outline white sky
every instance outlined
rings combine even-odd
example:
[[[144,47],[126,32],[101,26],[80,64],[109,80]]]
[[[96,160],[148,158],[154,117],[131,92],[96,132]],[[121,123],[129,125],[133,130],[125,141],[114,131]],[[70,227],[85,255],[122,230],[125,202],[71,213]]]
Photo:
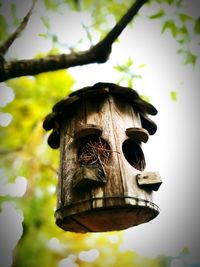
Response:
[[[143,146],[145,153],[148,171],[159,171],[164,182],[154,197],[154,201],[161,209],[160,215],[150,223],[141,225],[124,231],[124,243],[121,249],[131,249],[145,256],[155,256],[159,254],[178,255],[184,246],[188,246],[191,254],[187,261],[200,263],[199,249],[200,245],[200,213],[199,205],[200,201],[199,192],[199,137],[198,129],[200,109],[199,104],[200,95],[199,91],[200,73],[199,65],[194,69],[190,66],[183,66],[181,57],[176,54],[177,45],[169,33],[160,35],[160,21],[150,21],[140,17],[136,17],[133,29],[126,29],[121,36],[120,42],[115,44],[110,59],[106,64],[98,65],[97,64],[69,69],[76,80],[75,90],[100,81],[115,82],[119,80],[119,74],[112,70],[112,65],[125,62],[129,56],[134,60],[136,67],[144,62],[147,66],[140,71],[142,78],[135,83],[135,89],[149,97],[159,112],[153,119],[158,125],[158,132],[149,139],[148,143]],[[50,45],[37,35],[42,26],[34,13],[22,38],[18,39],[9,52],[20,57],[31,57],[36,53],[50,49]],[[81,19],[85,24],[89,21],[86,15],[80,16],[71,15],[62,17],[54,14],[54,22],[55,32],[59,34],[60,40],[72,44],[77,41],[84,32],[76,21]],[[170,91],[176,91],[178,96],[177,103],[173,102],[170,97]],[[191,45],[195,51],[199,53],[196,43],[200,41],[195,39]],[[185,265],[179,262],[174,262],[172,267]],[[29,7],[21,5],[21,13]],[[89,47],[87,42],[82,45],[85,50]],[[42,11],[37,5],[36,9],[42,14]],[[26,50],[24,43],[28,44]],[[144,7],[143,14],[147,11]]]

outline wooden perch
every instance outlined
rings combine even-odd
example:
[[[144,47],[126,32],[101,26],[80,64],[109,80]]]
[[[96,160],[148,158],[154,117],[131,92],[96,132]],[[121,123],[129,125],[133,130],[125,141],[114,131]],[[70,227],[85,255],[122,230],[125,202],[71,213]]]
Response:
[[[84,138],[90,135],[90,136],[93,135],[99,136],[101,135],[103,131],[102,128],[96,125],[92,124],[86,124],[82,125],[76,130],[74,135],[74,139],[79,139]]]
[[[82,52],[56,55],[52,55],[37,59],[15,60],[8,62],[1,60],[0,69],[0,82],[2,82],[12,78],[30,75],[35,75],[41,73],[63,69],[71,67],[89,64],[94,63],[103,63],[107,61],[111,52],[112,46],[114,42],[132,19],[137,14],[139,10],[148,0],[136,0],[134,3],[126,13],[106,36],[106,37],[94,46],[87,50]],[[3,50],[7,51],[7,49],[1,48],[1,57]],[[9,47],[15,38],[9,38],[13,39],[11,43],[9,40]],[[28,17],[29,19],[32,10],[31,8],[30,14],[28,13]],[[20,28],[20,33],[22,30],[25,26]]]
[[[146,142],[148,141],[149,137],[148,131],[147,130],[143,128],[131,127],[132,128],[127,128],[126,131],[125,130],[127,136],[136,141],[143,142],[147,143]]]
[[[142,172],[142,173],[137,175],[136,177],[137,181],[139,187],[143,188],[145,190],[152,190],[157,191],[162,183],[161,177],[160,176],[158,172]]]
[[[73,187],[75,188],[86,187],[99,186],[106,183],[106,174],[103,166],[102,164],[99,166],[81,166],[81,167],[77,169],[73,178]]]

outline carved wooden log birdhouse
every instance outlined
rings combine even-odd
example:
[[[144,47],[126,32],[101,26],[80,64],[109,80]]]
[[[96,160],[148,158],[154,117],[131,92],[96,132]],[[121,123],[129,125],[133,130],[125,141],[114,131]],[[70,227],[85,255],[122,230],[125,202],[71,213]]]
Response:
[[[64,230],[76,232],[98,232],[125,229],[151,220],[158,215],[159,209],[152,201],[152,190],[156,191],[162,183],[158,173],[145,172],[145,158],[141,147],[142,143],[148,141],[149,136],[156,132],[157,126],[147,115],[156,115],[157,111],[152,105],[141,99],[133,89],[116,85],[111,83],[98,83],[93,86],[84,88],[72,93],[66,98],[54,105],[53,110],[45,119],[43,124],[44,130],[52,130],[48,140],[49,145],[53,148],[60,148],[60,162],[57,209],[55,214],[56,218],[56,224]]]

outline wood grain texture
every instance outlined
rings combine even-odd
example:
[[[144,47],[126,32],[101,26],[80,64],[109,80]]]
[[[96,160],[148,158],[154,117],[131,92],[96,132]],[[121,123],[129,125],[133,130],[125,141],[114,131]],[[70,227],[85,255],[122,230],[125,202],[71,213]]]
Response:
[[[75,139],[78,139],[86,137],[90,135],[96,135],[100,136],[102,133],[102,128],[94,124],[85,124],[83,125],[77,129],[76,130],[74,136]]]
[[[61,148],[61,156],[60,154],[61,159],[60,172],[59,183],[58,187],[60,188],[58,191],[60,201],[59,201],[56,215],[59,221],[64,219],[63,207],[70,205],[74,202],[80,202],[80,198],[83,202],[86,199],[90,199],[90,193],[86,190],[73,190],[73,178],[75,173],[77,169],[77,150],[80,142],[74,140],[73,136],[74,136],[75,129],[85,122],[85,108],[83,100],[79,106],[75,111],[74,109],[74,113],[70,118],[67,113],[66,119],[63,124],[61,132],[62,139]],[[67,209],[68,215],[78,212],[84,211],[90,209],[91,207],[89,202],[84,202],[84,205],[77,206],[75,210],[71,209]]]
[[[157,191],[162,183],[162,182],[161,178],[158,172],[141,172],[143,173],[139,174],[136,176],[137,182],[139,186],[140,187],[147,190],[152,190]]]
[[[110,198],[105,198],[105,197],[110,197],[114,195],[123,195],[123,189],[119,177],[120,171],[118,161],[118,155],[114,138],[113,137],[113,128],[108,97],[105,97],[98,101],[95,101],[91,98],[87,98],[87,103],[86,107],[87,113],[87,123],[97,123],[98,121],[99,126],[103,129],[102,138],[106,140],[109,144],[111,148],[112,152],[110,158],[108,166],[104,166],[107,176],[107,182],[105,186],[101,188],[92,189],[92,195],[95,199],[97,196],[97,200],[93,201],[93,208],[101,208],[105,206],[112,206],[112,202]],[[99,199],[100,196],[103,199]],[[120,202],[123,200],[119,200]]]
[[[132,128],[127,128],[126,131],[125,130],[127,136],[136,141],[140,142],[144,142],[146,143],[148,141],[149,137],[148,131],[143,128],[142,128],[130,127]]]
[[[135,112],[131,104],[123,101],[115,95],[109,94],[104,94],[98,95],[90,93],[90,89],[82,92],[80,105],[74,110],[73,114],[64,116],[63,124],[61,130],[61,138],[60,143],[61,159],[58,189],[58,202],[56,214],[56,221],[57,225],[67,231],[82,232],[100,232],[125,229],[151,220],[158,215],[159,209],[152,201],[152,192],[139,187],[136,178],[137,174],[143,176],[141,171],[136,169],[127,161],[122,148],[124,141],[130,138],[126,134],[126,129],[141,128],[141,123],[139,113]],[[105,172],[105,180],[98,185],[95,181],[98,181],[97,169],[93,170],[86,166],[82,166],[78,159],[78,152],[87,135],[80,135],[78,139],[73,137],[77,135],[78,129],[84,128],[84,125],[94,125],[103,140],[109,144],[111,152],[108,161],[102,165]],[[90,130],[88,136],[92,136]],[[90,181],[94,181],[93,185]]]

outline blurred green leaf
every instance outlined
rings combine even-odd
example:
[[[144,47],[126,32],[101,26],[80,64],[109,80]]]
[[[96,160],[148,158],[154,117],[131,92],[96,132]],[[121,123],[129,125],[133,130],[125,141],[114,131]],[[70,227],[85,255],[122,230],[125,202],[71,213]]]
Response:
[[[187,21],[192,19],[192,17],[186,14],[182,13],[180,13],[179,16],[180,20],[184,23]]]
[[[155,19],[163,17],[165,15],[165,11],[162,9],[161,9],[155,14],[150,16],[149,18],[151,19]]]
[[[148,64],[141,64],[137,67],[141,69],[142,69],[148,66],[146,65]]]
[[[175,91],[171,91],[170,94],[171,99],[175,102],[177,101],[177,92]]]
[[[48,36],[48,35],[44,33],[41,33],[37,35],[41,37],[42,37],[46,39]]]
[[[12,3],[11,6],[11,14],[13,19],[13,23],[15,26],[19,26],[17,25],[20,24],[21,20],[17,17],[16,4]]]
[[[184,255],[188,255],[190,252],[189,248],[188,247],[184,247],[180,253],[181,254],[184,256]]]
[[[0,13],[0,43],[2,43],[6,38],[8,33],[7,30],[7,25],[6,18],[2,15]]]
[[[165,0],[170,6],[174,1],[175,0]]]
[[[162,31],[161,31],[163,34],[166,30],[170,30],[171,32],[173,37],[177,37],[176,36],[178,32],[178,30],[174,22],[175,21],[169,20],[167,21],[163,24]]]
[[[133,64],[134,63],[132,59],[130,58],[129,57],[126,63],[126,65],[127,67],[131,67]]]
[[[149,97],[145,95],[141,94],[140,93],[140,97],[144,100],[149,103],[151,102]]]
[[[50,22],[48,18],[47,17],[41,16],[41,20],[46,29],[49,30],[50,28]]]
[[[80,10],[81,8],[80,9],[81,5],[81,0],[65,0],[64,2],[69,5],[72,10]]]
[[[50,0],[44,0],[45,7],[48,9],[53,11],[57,11],[62,2],[63,1],[60,1],[56,0],[58,1]]]
[[[197,19],[196,20],[194,25],[194,29],[195,33],[200,34],[200,17]]]
[[[197,60],[197,56],[192,53],[188,51],[186,57],[185,64],[193,64],[191,65],[195,66]]]
[[[187,35],[188,34],[188,30],[186,26],[183,26],[178,29],[178,34]],[[185,38],[185,40],[186,40],[186,39]]]

